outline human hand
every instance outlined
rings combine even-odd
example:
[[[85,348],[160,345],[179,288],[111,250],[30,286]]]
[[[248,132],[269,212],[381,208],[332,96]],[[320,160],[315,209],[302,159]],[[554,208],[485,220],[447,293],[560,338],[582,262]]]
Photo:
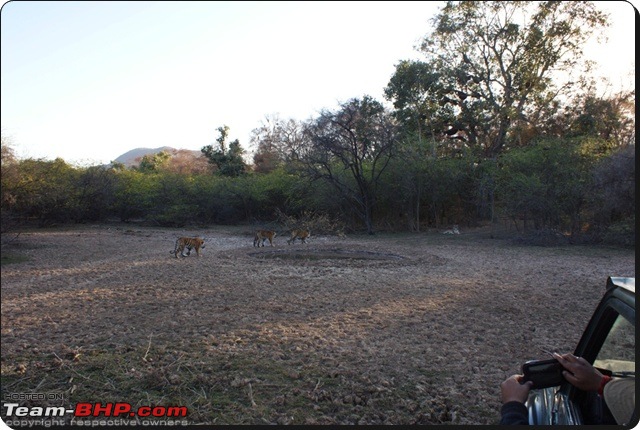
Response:
[[[560,362],[565,369],[563,375],[567,381],[576,387],[585,391],[598,391],[602,380],[603,376],[600,372],[582,357],[577,357],[570,353],[562,355],[555,353],[553,353],[554,358]]]
[[[529,392],[533,385],[533,381],[528,381],[523,384],[521,383],[523,376],[517,374],[511,376],[501,383],[500,387],[501,389],[501,398],[503,404],[513,400],[524,404],[527,399]]]

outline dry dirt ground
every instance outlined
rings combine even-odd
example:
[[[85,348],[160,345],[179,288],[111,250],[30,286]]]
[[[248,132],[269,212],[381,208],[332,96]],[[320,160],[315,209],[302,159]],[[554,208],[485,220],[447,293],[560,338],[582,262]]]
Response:
[[[605,288],[607,276],[635,276],[635,250],[578,246],[546,247],[523,246],[506,239],[494,239],[487,230],[463,231],[461,235],[445,235],[438,232],[349,236],[312,236],[306,244],[287,245],[283,231],[275,240],[275,247],[254,248],[251,227],[212,227],[204,229],[167,229],[120,225],[97,225],[69,228],[25,231],[16,237],[3,236],[3,252],[27,256],[27,261],[3,265],[1,277],[1,352],[3,401],[12,393],[35,392],[60,393],[64,399],[30,403],[70,406],[80,402],[127,402],[133,405],[187,405],[190,424],[496,424],[499,420],[499,384],[529,359],[547,358],[541,349],[572,352]],[[177,259],[170,255],[177,235],[200,235],[208,241],[201,255]]]

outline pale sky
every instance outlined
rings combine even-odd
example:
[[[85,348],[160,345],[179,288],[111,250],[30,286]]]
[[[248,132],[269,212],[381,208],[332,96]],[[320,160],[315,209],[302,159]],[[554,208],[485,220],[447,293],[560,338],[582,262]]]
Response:
[[[238,138],[242,147],[248,150],[251,132],[269,115],[305,120],[316,116],[321,109],[335,109],[340,102],[367,94],[384,103],[383,91],[400,60],[423,58],[413,47],[429,32],[431,19],[445,2],[422,1],[292,2],[176,2],[12,1],[1,7],[1,132],[21,158],[62,159],[78,165],[106,164],[126,151],[139,147],[155,148],[163,146],[197,150],[216,141],[220,125],[230,126],[229,141]],[[597,2],[598,6],[612,15],[607,44],[592,44],[587,53],[602,66],[598,73],[610,79],[613,87],[630,89],[635,87],[635,18],[632,4],[624,1]]]

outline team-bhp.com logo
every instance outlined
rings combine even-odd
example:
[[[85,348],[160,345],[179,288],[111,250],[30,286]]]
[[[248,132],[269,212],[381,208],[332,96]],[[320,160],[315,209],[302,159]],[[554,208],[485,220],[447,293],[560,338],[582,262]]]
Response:
[[[143,406],[135,408],[129,403],[119,402],[102,404],[85,402],[76,404],[75,409],[67,409],[61,406],[36,407],[21,406],[17,403],[3,403],[6,418],[5,423],[11,427],[56,424],[50,421],[59,421],[64,422],[64,417],[68,414],[72,414],[71,424],[80,425],[152,425],[156,424],[169,425],[188,425],[187,421],[181,419],[186,417],[188,412],[187,407],[181,406]]]
[[[187,408],[183,406],[171,406],[167,407],[163,406],[154,406],[156,407],[145,406],[139,407],[135,411],[129,403],[106,403],[104,406],[99,403],[78,403],[73,413],[75,417],[96,417],[100,416],[111,417],[127,416],[134,417],[186,417],[187,413]]]

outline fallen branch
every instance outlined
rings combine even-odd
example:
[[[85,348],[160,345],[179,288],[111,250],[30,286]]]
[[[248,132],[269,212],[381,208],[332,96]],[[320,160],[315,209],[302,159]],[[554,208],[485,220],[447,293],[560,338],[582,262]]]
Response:
[[[249,398],[253,407],[257,407],[257,405],[254,400],[253,397],[252,391],[252,387],[251,383],[248,383],[249,391],[248,396],[249,394]]]
[[[149,338],[149,342],[148,347],[142,359],[145,362],[147,362],[147,356],[150,350],[151,345],[151,341],[152,335],[150,335]]]

